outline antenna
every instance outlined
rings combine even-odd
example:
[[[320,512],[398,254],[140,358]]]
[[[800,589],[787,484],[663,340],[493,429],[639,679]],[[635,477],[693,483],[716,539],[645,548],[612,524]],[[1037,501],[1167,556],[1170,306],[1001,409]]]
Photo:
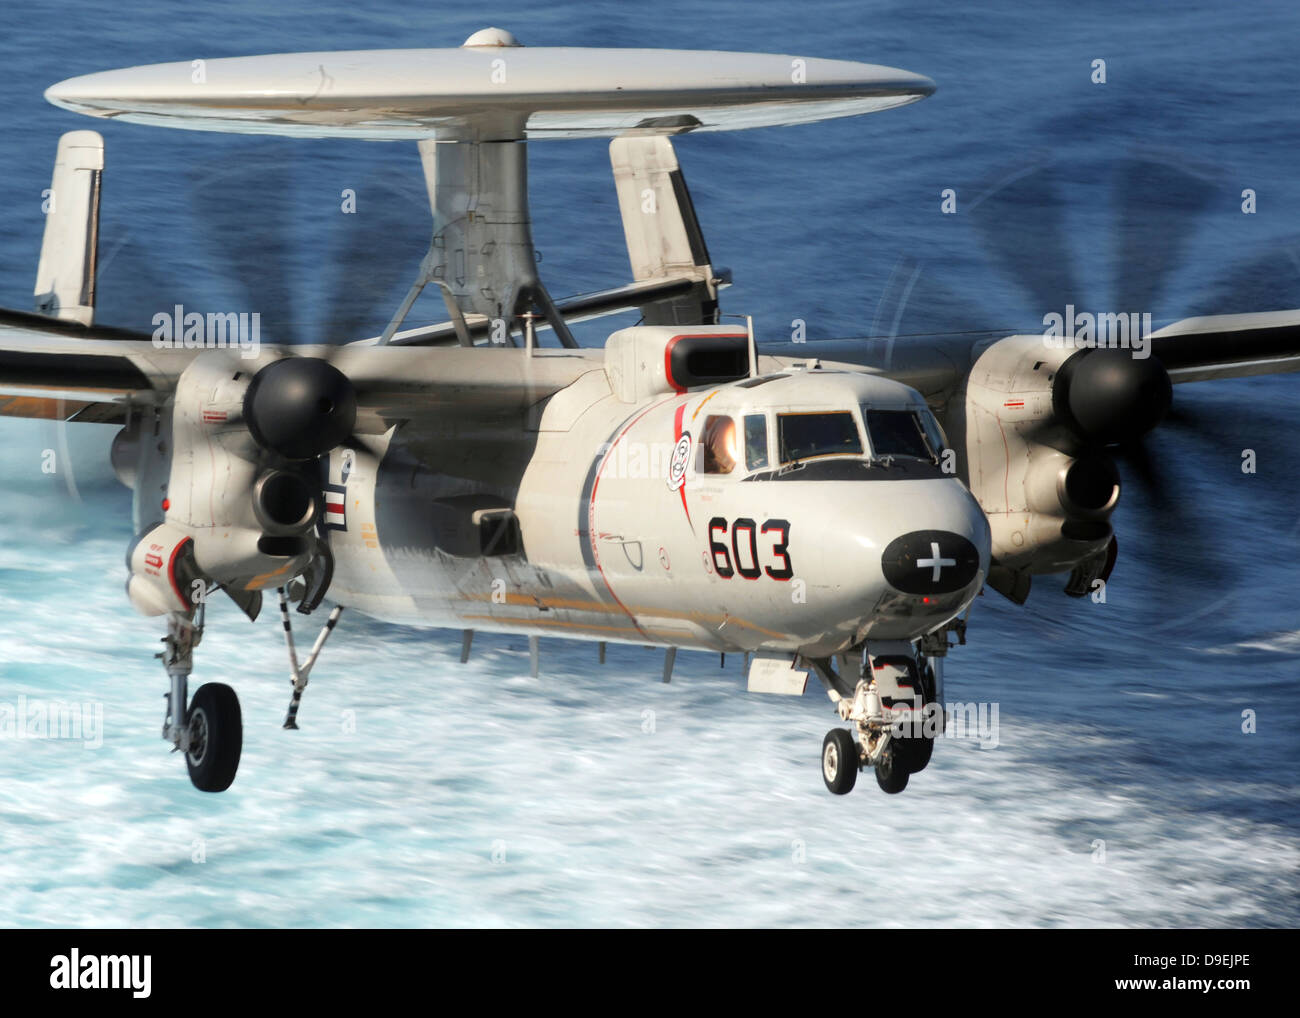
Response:
[[[724,313],[719,317],[728,318],[742,319],[746,322],[747,332],[748,363],[749,369],[749,377],[753,378],[759,376],[757,351],[753,323],[753,316],[733,313]]]

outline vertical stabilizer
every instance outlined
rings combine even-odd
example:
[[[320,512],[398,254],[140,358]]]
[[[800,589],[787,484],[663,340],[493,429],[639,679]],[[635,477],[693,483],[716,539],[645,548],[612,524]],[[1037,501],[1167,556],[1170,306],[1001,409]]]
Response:
[[[705,242],[686,183],[670,139],[664,135],[619,137],[610,142],[610,155],[631,266],[636,281],[676,278],[692,279],[696,282],[687,294],[647,303],[641,307],[646,325],[690,325],[715,324],[718,320],[717,285]]]
[[[35,288],[35,311],[51,317],[90,325],[93,321],[100,193],[103,164],[103,139],[96,131],[75,131],[63,134],[58,146],[51,186],[45,197],[46,222]]]

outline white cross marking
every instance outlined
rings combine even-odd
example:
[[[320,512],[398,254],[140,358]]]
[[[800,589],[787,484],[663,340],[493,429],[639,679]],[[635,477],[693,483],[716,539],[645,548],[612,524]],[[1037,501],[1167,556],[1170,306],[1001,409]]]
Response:
[[[945,566],[956,566],[956,560],[951,558],[941,558],[938,542],[931,542],[931,559],[918,560],[917,564],[918,568],[933,567],[932,582],[938,582],[941,575],[941,569]]]

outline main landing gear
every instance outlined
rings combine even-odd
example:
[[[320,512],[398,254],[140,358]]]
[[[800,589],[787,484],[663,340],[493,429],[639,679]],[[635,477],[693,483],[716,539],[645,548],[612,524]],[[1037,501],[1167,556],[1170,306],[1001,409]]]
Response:
[[[172,612],[168,616],[168,635],[163,639],[164,651],[159,655],[171,680],[162,737],[184,756],[192,783],[203,792],[220,792],[228,788],[236,776],[242,748],[242,716],[238,700],[232,688],[222,683],[205,683],[195,692],[192,702],[188,699],[188,681],[192,668],[194,648],[201,642],[206,607],[201,603],[195,613]]]
[[[942,685],[943,654],[937,646],[925,645],[918,651],[908,642],[876,642],[864,649],[858,681],[851,688],[845,679],[853,670],[846,655],[841,661],[841,671],[836,673],[828,659],[812,662],[841,718],[852,723],[853,730],[838,728],[827,733],[822,746],[822,776],[829,791],[840,796],[854,789],[859,769],[873,767],[879,788],[891,795],[906,789],[910,776],[926,768],[931,758],[935,738],[943,732]]]
[[[232,785],[241,759],[243,730],[242,713],[237,696],[230,686],[220,683],[203,683],[189,700],[188,681],[193,667],[193,651],[202,640],[206,610],[205,598],[192,613],[173,612],[168,615],[168,632],[160,655],[171,681],[162,736],[184,755],[190,779],[196,788],[205,792],[222,792]],[[290,679],[293,685],[292,698],[283,728],[297,729],[296,719],[309,674],[343,610],[339,605],[332,610],[306,661],[299,664],[294,644],[286,590],[279,590],[282,621],[290,662]]]

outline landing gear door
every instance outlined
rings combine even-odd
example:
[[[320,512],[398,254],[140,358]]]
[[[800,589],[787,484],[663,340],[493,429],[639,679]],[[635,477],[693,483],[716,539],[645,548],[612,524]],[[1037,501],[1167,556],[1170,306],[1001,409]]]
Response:
[[[923,705],[923,693],[917,670],[915,659],[909,656],[882,655],[870,657],[872,673],[883,709],[898,714],[920,709]]]
[[[748,673],[747,688],[749,692],[801,696],[805,691],[809,674],[808,670],[796,668],[797,656],[789,653],[769,653],[759,652],[752,657]]]

